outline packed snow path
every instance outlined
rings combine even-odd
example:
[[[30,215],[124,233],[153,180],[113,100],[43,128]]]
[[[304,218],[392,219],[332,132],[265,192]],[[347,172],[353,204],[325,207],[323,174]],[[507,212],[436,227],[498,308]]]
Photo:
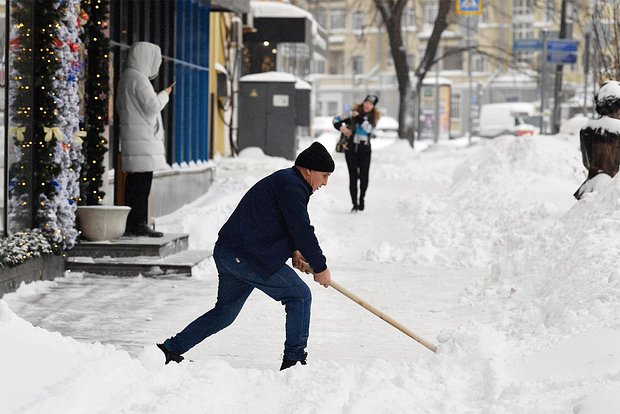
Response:
[[[311,218],[328,259],[333,278],[354,293],[400,322],[418,335],[433,343],[440,330],[485,312],[474,308],[465,312],[458,305],[462,290],[474,280],[487,275],[487,269],[421,265],[391,257],[403,248],[400,243],[416,237],[415,230],[402,220],[409,201],[423,194],[446,190],[452,171],[441,162],[431,162],[420,177],[416,167],[399,164],[380,149],[375,154],[366,211],[351,214],[346,165],[341,154],[335,154],[338,166],[328,185],[311,197]],[[172,335],[214,304],[217,284],[213,264],[208,262],[197,271],[198,278],[117,278],[77,274],[40,287],[40,293],[9,304],[18,315],[36,325],[82,341],[108,343],[137,355],[144,346]],[[333,359],[339,361],[382,358],[406,361],[431,352],[333,289],[326,290],[313,282],[311,276],[304,276],[313,290],[314,304],[309,352],[310,360]],[[188,354],[189,358],[204,360],[221,356],[236,367],[276,368],[282,352],[284,315],[282,306],[256,290],[233,326],[209,339]],[[212,222],[212,218],[225,219],[252,181],[290,164],[286,161],[267,159],[252,172],[252,165],[232,171],[218,172],[218,178],[232,172],[223,182],[217,181],[211,193],[226,193],[225,202],[211,202],[215,194],[210,194],[184,211],[159,220],[161,230],[189,232],[192,248],[196,248],[195,239],[204,239],[203,248],[211,249],[220,223],[212,223],[204,230],[204,223]],[[432,164],[441,167],[435,172]],[[237,160],[229,165],[244,163]]]

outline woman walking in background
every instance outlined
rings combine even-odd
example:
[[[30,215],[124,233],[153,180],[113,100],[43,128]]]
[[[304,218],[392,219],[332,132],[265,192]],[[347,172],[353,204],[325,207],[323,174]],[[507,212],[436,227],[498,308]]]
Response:
[[[365,196],[368,185],[369,177],[369,170],[371,158],[371,142],[372,132],[376,125],[380,117],[380,112],[375,108],[379,100],[376,95],[368,95],[361,104],[358,104],[349,115],[338,115],[333,120],[334,127],[340,131],[347,139],[347,143],[344,150],[349,174],[349,188],[353,206],[351,212],[364,210],[365,206]],[[359,200],[358,197],[358,181],[359,183]]]

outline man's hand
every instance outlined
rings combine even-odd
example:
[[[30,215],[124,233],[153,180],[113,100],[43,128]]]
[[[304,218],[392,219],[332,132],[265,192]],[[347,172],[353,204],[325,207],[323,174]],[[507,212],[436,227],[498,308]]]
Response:
[[[318,283],[322,285],[326,288],[330,286],[331,278],[331,274],[329,268],[326,268],[323,272],[317,273],[314,274],[314,280]]]
[[[312,272],[312,270],[310,266],[305,260],[305,259],[299,250],[295,250],[292,255],[292,261],[293,267],[307,274],[313,273]]]
[[[295,250],[292,255],[292,263],[294,268],[298,269],[307,274],[314,273],[314,281],[322,285],[326,288],[330,286],[331,278],[331,271],[327,268],[323,271],[319,273],[315,273],[309,264],[302,255],[300,251]]]

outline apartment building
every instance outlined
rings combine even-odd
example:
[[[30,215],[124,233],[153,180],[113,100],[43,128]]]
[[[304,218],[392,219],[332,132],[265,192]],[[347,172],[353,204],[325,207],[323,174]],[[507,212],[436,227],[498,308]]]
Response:
[[[443,34],[437,56],[441,58],[426,77],[426,83],[450,85],[450,134],[453,138],[468,133],[471,118],[475,130],[479,105],[486,103],[520,101],[541,103],[543,84],[546,97],[545,113],[548,117],[553,100],[556,64],[543,62],[541,50],[513,50],[514,41],[529,39],[558,38],[562,0],[483,0],[481,15],[459,15],[453,12],[449,19],[450,25]],[[321,70],[306,77],[313,84],[314,116],[332,115],[347,109],[352,103],[360,101],[368,93],[377,93],[381,98],[381,110],[394,117],[398,112],[398,88],[386,30],[373,0],[289,0],[292,4],[309,11],[327,34],[326,60]],[[401,21],[403,42],[411,72],[416,68],[424,54],[438,10],[438,2],[434,0],[410,0],[404,10]],[[563,79],[560,97],[563,104],[563,118],[580,109],[567,107],[573,96],[588,91],[584,83],[583,52],[584,39],[581,32],[581,24],[576,24],[588,1],[568,1],[566,19],[567,37],[577,41],[576,62],[563,65]]]

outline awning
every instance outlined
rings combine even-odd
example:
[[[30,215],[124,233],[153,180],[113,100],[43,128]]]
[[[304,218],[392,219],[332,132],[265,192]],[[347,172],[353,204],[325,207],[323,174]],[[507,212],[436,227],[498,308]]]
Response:
[[[243,13],[250,13],[250,0],[211,0],[211,11],[222,12],[230,12],[242,14]]]
[[[252,24],[256,31],[251,33],[244,34],[244,41],[249,42],[258,42],[269,41],[273,43],[290,42],[306,43],[310,45],[312,41],[314,20],[311,13],[296,6],[289,4],[272,1],[251,1],[250,5],[251,9]]]

